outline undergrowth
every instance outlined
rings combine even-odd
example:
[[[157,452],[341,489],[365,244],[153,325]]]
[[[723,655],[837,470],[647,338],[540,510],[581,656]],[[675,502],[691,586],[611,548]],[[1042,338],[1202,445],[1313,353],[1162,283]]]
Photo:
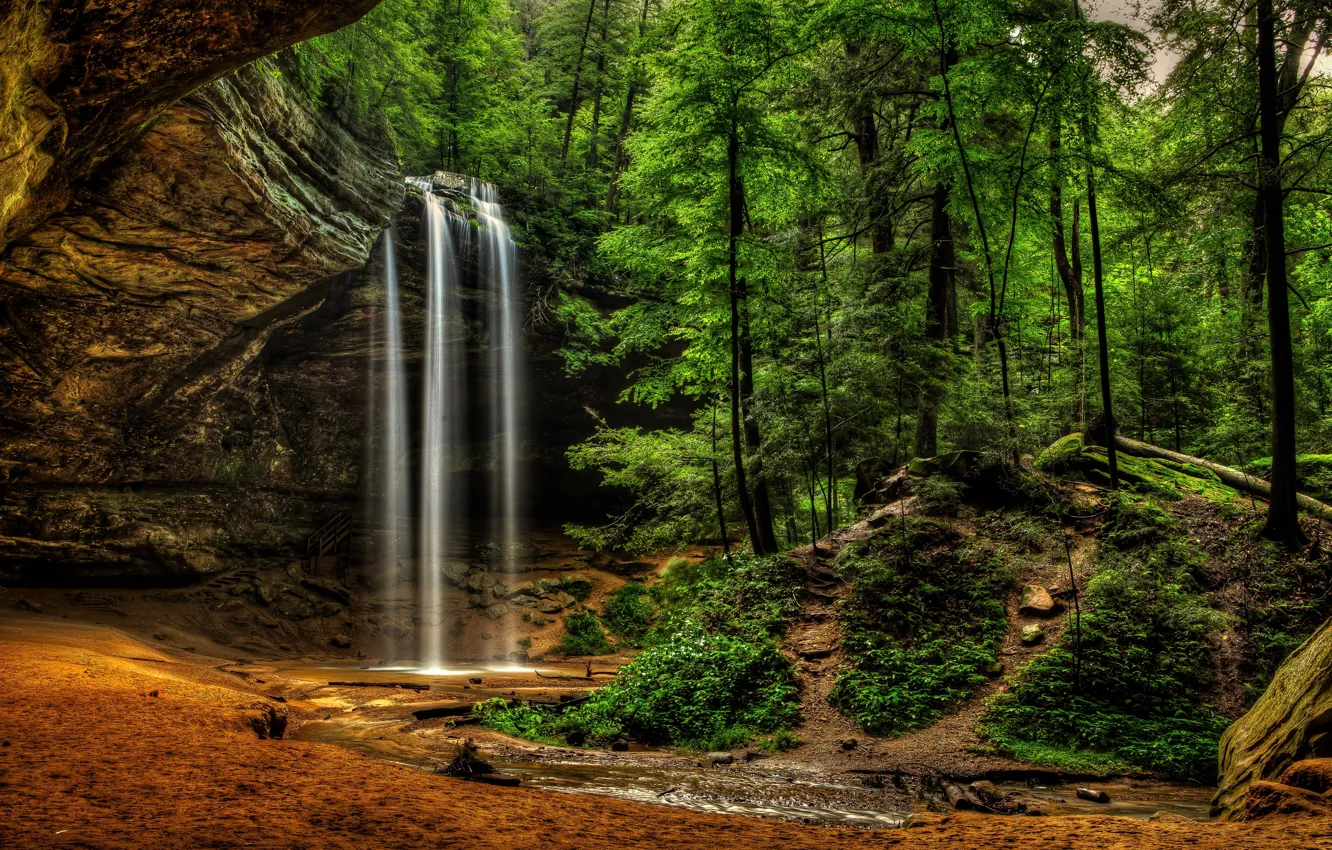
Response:
[[[899,734],[928,724],[968,696],[985,679],[984,668],[993,663],[1007,629],[1004,601],[1014,582],[994,547],[984,542],[965,538],[932,520],[908,516],[858,546],[844,550],[837,567],[851,582],[850,594],[841,610],[846,667],[841,673],[828,699],[851,716],[868,732],[878,735]]]
[[[603,744],[619,738],[698,749],[726,749],[766,735],[761,743],[769,747],[789,746],[793,741],[785,731],[800,721],[795,670],[776,645],[798,609],[803,576],[800,566],[784,556],[759,557],[735,552],[730,560],[717,558],[672,570],[652,591],[659,604],[654,623],[642,633],[643,651],[585,703],[561,712],[494,704],[480,711],[481,721],[486,727],[535,740],[564,740]],[[643,594],[635,589],[629,596],[642,602]]]
[[[1084,591],[1079,642],[1073,623],[1054,648],[1027,664],[1008,692],[994,698],[980,730],[1002,753],[1025,761],[1074,769],[1121,767],[1203,782],[1215,779],[1218,740],[1227,723],[1203,700],[1213,683],[1211,636],[1223,625],[1223,617],[1208,606],[1195,574],[1201,558],[1169,517],[1147,500],[1127,494],[1111,498],[1109,519],[1101,530],[1100,566]]]

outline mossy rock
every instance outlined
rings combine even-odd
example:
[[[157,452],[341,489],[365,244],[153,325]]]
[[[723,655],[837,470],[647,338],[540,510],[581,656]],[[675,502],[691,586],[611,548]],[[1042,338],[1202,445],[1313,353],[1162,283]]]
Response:
[[[1035,462],[1036,468],[1044,472],[1058,474],[1081,468],[1078,464],[1085,445],[1084,437],[1079,431],[1061,438],[1040,453]]]
[[[919,477],[929,477],[935,475],[943,475],[960,480],[973,477],[986,465],[983,455],[978,451],[960,450],[928,458],[914,458],[908,465],[909,474]]]

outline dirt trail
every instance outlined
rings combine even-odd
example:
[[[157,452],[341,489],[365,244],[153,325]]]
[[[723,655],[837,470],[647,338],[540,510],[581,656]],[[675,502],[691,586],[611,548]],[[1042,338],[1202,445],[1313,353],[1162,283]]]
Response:
[[[1105,816],[1010,818],[965,815],[922,818],[920,827],[907,830],[828,829],[747,817],[701,814],[581,795],[485,786],[437,776],[328,745],[259,738],[252,725],[257,715],[289,707],[265,698],[260,683],[214,669],[222,660],[172,655],[105,627],[78,625],[45,615],[0,614],[0,773],[0,846],[17,848],[60,846],[134,850],[187,847],[464,848],[471,850],[776,847],[797,849],[898,847],[936,850],[1009,846],[1045,846],[1076,850],[1099,848],[1224,850],[1239,847],[1267,850],[1332,846],[1332,825],[1318,819],[1281,817],[1244,825],[1155,823]]]
[[[802,614],[783,641],[783,649],[797,665],[801,676],[801,705],[805,723],[794,732],[805,745],[776,757],[776,764],[808,767],[826,771],[938,773],[957,778],[975,778],[1012,771],[1031,770],[1029,766],[998,755],[974,732],[989,698],[1008,689],[1008,677],[1016,673],[1033,657],[1057,643],[1067,628],[1068,618],[1061,614],[1044,618],[1020,614],[1020,592],[1004,600],[1009,628],[999,655],[1005,671],[981,686],[960,706],[931,726],[892,739],[868,735],[850,718],[827,702],[842,663],[841,632],[835,608],[850,590],[829,565],[846,545],[869,538],[881,526],[904,513],[912,514],[911,497],[880,508],[874,521],[862,520],[821,541],[817,554],[809,545],[790,553],[806,567],[809,577]],[[1049,555],[1041,565],[1024,558],[1016,586],[1034,584],[1059,590],[1069,588],[1068,556],[1056,539],[1046,542]],[[1080,592],[1094,568],[1098,541],[1090,534],[1071,534],[1071,559]],[[1023,645],[1019,635],[1024,626],[1038,624],[1046,635],[1039,645]],[[977,533],[972,523],[955,520],[952,527],[967,535]]]

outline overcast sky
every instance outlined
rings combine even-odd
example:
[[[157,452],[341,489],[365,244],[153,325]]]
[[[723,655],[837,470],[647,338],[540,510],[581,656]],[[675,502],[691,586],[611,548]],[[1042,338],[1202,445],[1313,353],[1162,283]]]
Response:
[[[1150,30],[1146,22],[1158,4],[1157,0],[1083,0],[1084,8],[1091,17],[1098,20],[1108,20],[1127,24],[1145,32],[1156,42],[1156,33]],[[1156,82],[1161,82],[1173,68],[1177,61],[1177,55],[1156,43],[1156,50],[1153,77]],[[1332,52],[1325,50],[1318,60],[1317,69],[1320,74],[1332,74]],[[1141,14],[1136,11],[1140,6]]]

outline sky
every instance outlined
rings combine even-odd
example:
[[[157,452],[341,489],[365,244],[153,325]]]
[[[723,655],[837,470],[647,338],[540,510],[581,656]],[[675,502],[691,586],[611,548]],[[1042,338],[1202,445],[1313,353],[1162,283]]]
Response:
[[[1146,21],[1159,4],[1157,0],[1084,0],[1084,7],[1089,16],[1097,20],[1107,20],[1129,25],[1148,33],[1155,43],[1157,34],[1149,29]],[[1178,55],[1157,43],[1152,75],[1155,83],[1161,83],[1173,68],[1178,60]],[[1317,62],[1317,72],[1324,75],[1332,75],[1332,51],[1325,50]]]

